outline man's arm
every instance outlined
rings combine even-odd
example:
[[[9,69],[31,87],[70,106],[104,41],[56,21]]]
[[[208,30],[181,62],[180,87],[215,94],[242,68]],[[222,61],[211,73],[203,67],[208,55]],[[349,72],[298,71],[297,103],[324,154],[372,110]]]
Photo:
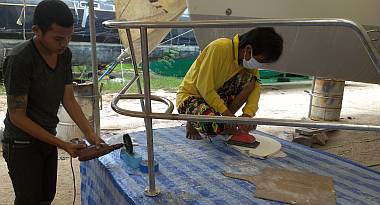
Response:
[[[253,91],[249,95],[246,103],[242,110],[245,115],[253,117],[255,116],[258,109],[258,106],[261,93],[261,87],[260,78],[260,74],[258,69],[255,69],[254,74],[256,76],[256,80]]]
[[[197,78],[196,84],[195,85],[199,93],[205,101],[219,113],[225,113],[229,116],[230,113],[224,102],[219,96],[215,87],[215,80],[219,78],[224,73],[220,73],[220,70],[218,70],[224,62],[224,48],[213,44],[210,44],[203,52],[204,57],[202,62],[199,68],[199,72]]]
[[[14,125],[30,135],[44,142],[54,145],[67,151],[71,156],[76,157],[76,153],[75,153],[77,149],[82,148],[82,145],[78,146],[61,140],[45,130],[39,125],[33,121],[26,115],[27,102],[27,95],[23,95],[17,96],[7,95],[7,103],[10,119],[13,125]]]
[[[72,84],[66,84],[65,87],[63,101],[63,105],[65,109],[69,115],[72,119],[78,126],[85,135],[88,140],[89,140],[91,144],[95,144],[96,146],[100,146],[105,142],[96,135],[91,127],[89,122],[85,116],[81,108],[77,102],[74,96],[74,93]]]
[[[255,77],[256,77],[254,82],[253,89],[250,93],[248,97],[247,101],[244,107],[243,108],[243,114],[239,117],[245,117],[250,118],[254,117],[258,109],[258,105],[261,92],[261,87],[260,78],[259,70],[257,68],[254,73]],[[254,129],[256,129],[257,125],[255,124],[242,124],[240,125],[239,126],[239,130],[243,132],[248,132]]]

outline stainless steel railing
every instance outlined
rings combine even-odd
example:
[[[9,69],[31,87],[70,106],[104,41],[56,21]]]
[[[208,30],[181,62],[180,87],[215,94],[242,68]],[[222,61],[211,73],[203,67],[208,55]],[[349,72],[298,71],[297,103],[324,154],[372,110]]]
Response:
[[[159,194],[159,190],[155,184],[153,160],[154,161],[152,124],[152,119],[184,120],[191,121],[213,121],[223,123],[255,124],[281,126],[302,127],[355,130],[376,131],[380,131],[380,125],[374,125],[350,124],[331,122],[314,122],[299,120],[280,119],[258,118],[242,118],[215,116],[200,116],[177,114],[171,114],[174,105],[167,99],[157,96],[152,96],[150,89],[148,47],[147,28],[211,28],[252,27],[277,26],[318,27],[328,26],[345,27],[350,29],[355,32],[360,40],[363,44],[371,60],[380,74],[380,57],[372,43],[372,39],[368,35],[367,31],[361,26],[351,21],[343,19],[249,19],[247,20],[224,20],[202,21],[176,22],[149,22],[129,21],[115,20],[103,22],[103,25],[109,28],[120,29],[126,29],[131,53],[132,61],[135,71],[135,76],[119,93],[113,100],[111,106],[116,113],[129,116],[144,118],[145,122],[147,137],[149,174],[149,187],[145,190],[145,194],[149,196],[155,196]],[[144,95],[142,94],[136,62],[131,35],[130,29],[140,29],[140,35],[144,84]],[[120,99],[141,99],[142,112],[131,111],[121,108],[117,104]],[[152,113],[151,104],[151,100],[161,101],[169,106],[165,113]],[[128,95],[124,94],[135,81],[138,81],[139,91],[140,94],[134,95]]]

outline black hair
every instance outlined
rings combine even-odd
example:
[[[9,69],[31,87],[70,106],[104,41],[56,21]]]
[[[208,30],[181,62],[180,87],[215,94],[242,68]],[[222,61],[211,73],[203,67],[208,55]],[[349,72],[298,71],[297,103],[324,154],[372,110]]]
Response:
[[[33,25],[37,25],[42,31],[44,33],[50,28],[52,24],[56,24],[60,26],[68,28],[69,27],[73,26],[74,22],[73,14],[72,14],[70,9],[69,8],[63,1],[57,0],[44,0],[39,3],[35,9],[34,14],[33,21]]]
[[[252,54],[255,55],[263,55],[265,59],[263,63],[269,63],[277,61],[281,55],[283,48],[283,40],[281,36],[271,27],[259,27],[251,30],[239,36],[239,49],[244,48],[247,44],[251,45],[253,49]]]

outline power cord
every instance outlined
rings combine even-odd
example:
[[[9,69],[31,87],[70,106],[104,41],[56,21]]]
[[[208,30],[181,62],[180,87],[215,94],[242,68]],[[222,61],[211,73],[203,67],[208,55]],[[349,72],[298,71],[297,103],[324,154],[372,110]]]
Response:
[[[70,162],[72,174],[73,180],[74,195],[73,198],[73,205],[75,205],[76,197],[76,189],[75,176],[73,168],[72,159],[71,155],[70,157]]]
[[[70,164],[72,173],[73,181],[74,194],[73,199],[73,205],[75,205],[76,197],[76,190],[75,175],[73,167],[72,159],[73,159],[70,155]],[[77,138],[73,138],[75,139],[71,139],[70,142],[76,144],[85,144],[85,141],[81,140]]]

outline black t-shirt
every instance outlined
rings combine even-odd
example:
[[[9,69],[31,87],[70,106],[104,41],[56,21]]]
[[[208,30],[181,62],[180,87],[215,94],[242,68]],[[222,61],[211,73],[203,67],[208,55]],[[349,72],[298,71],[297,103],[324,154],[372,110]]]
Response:
[[[72,84],[73,79],[71,65],[71,52],[68,47],[63,54],[59,54],[57,64],[55,68],[51,69],[36,48],[32,39],[21,44],[17,45],[6,59],[4,63],[4,81],[7,95],[15,96],[28,95],[28,102],[26,112],[27,116],[32,120],[51,133],[55,135],[55,129],[59,121],[57,114],[59,106],[63,99],[64,90],[65,84]],[[11,137],[17,139],[29,139],[30,136],[12,124],[10,119],[8,111],[4,122],[5,126],[4,137]]]

